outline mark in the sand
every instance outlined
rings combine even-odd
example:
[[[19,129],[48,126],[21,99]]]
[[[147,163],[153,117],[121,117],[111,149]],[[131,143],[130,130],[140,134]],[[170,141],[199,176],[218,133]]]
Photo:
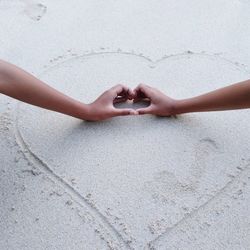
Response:
[[[43,17],[47,10],[47,7],[44,5],[40,3],[37,3],[31,0],[14,0],[10,1],[6,0],[0,0],[0,10],[15,10],[23,12],[30,18],[33,20],[38,21]]]
[[[243,170],[238,174],[236,179],[230,181],[223,187],[214,195],[203,204],[195,209],[184,217],[174,225],[166,229],[164,233],[160,234],[160,235],[150,242],[148,244],[149,249],[158,249],[157,246],[162,240],[166,240],[166,236],[175,228],[176,228],[184,223],[187,219],[191,219],[195,217],[201,209],[206,207],[209,204],[215,200],[221,198],[223,194],[230,193],[232,198],[234,199],[238,199],[242,194],[242,189],[239,189],[232,194],[232,189],[235,189],[234,185],[236,181],[240,181],[242,177],[246,175],[246,171],[250,172],[249,171],[250,167],[250,161],[247,161],[241,169]],[[216,210],[215,211],[216,215],[220,215],[220,211]],[[247,185],[243,182],[240,184],[240,187],[242,183],[243,186]],[[207,226],[210,226],[209,222],[208,224],[207,222]],[[227,208],[230,205],[226,205]]]
[[[154,202],[159,203],[157,202],[164,203],[168,203],[172,201],[177,194],[183,191],[189,191],[185,189],[186,185],[182,183],[179,182],[173,173],[166,171],[161,171],[157,173],[156,173],[152,181],[148,182],[145,183],[145,189],[148,189],[151,194],[152,192],[152,197],[154,201]]]
[[[212,139],[208,137],[207,137],[199,140],[198,144],[196,145],[195,152],[195,164],[191,171],[193,182],[192,180],[192,185],[195,186],[197,185],[200,180],[201,177],[207,166],[207,162],[208,162],[210,157],[212,156],[213,158],[218,152],[219,154],[219,149],[217,143]]]
[[[71,196],[72,201],[70,200],[66,201],[66,205],[70,206],[73,200],[79,208],[77,209],[86,209],[87,212],[93,219],[92,223],[94,223],[98,226],[101,236],[107,243],[109,246],[111,238],[113,241],[112,247],[116,245],[115,249],[128,249],[129,247],[128,243],[125,241],[121,235],[107,219],[98,209],[88,202],[88,199],[83,196],[76,190],[50,169],[50,167],[40,159],[30,150],[28,146],[23,139],[21,134],[18,128],[18,122],[17,118],[18,116],[18,112],[15,122],[15,135],[16,141],[20,148],[22,153],[28,161],[34,165],[38,166],[42,172],[37,173],[34,169],[30,170],[30,169],[22,171],[31,174],[35,176],[43,172],[49,176],[52,181],[58,184],[58,186],[62,188],[67,193]]]
[[[30,3],[32,4],[28,4],[25,9],[24,12],[28,17],[35,21],[38,21],[43,17],[47,10],[47,7],[44,5],[40,3]]]
[[[153,222],[148,225],[148,228],[152,235],[153,234],[157,234],[155,235],[159,234],[159,232],[165,231],[167,226],[168,225],[166,220],[163,218],[160,219]]]
[[[74,203],[70,200],[68,200],[68,202],[67,200],[65,204],[70,206]]]
[[[198,187],[199,182],[207,165],[206,162],[210,156],[217,153],[218,147],[215,141],[210,138],[202,138],[199,142],[195,150],[195,162],[194,166],[190,169],[191,175],[191,179],[188,181],[179,181],[173,173],[166,171],[162,171],[157,173],[154,177],[152,181],[145,183],[145,189],[148,189],[151,194],[153,199],[155,203],[166,203],[176,205],[176,201],[175,200],[178,195],[183,195],[183,192],[187,194],[196,191]],[[183,211],[188,211],[188,208],[183,207]]]
[[[191,170],[191,179],[186,184],[186,177],[182,178],[178,172],[173,171],[166,171],[160,168],[158,172],[153,172],[153,179],[145,182],[144,187],[153,198],[153,202],[157,203],[161,203],[162,206],[172,208],[179,214],[178,220],[171,222],[162,215],[156,221],[154,217],[149,225],[149,231],[156,236],[155,241],[160,237],[165,234],[192,214],[210,201],[209,198],[199,203],[194,199],[194,205],[186,204],[183,200],[184,194],[193,195],[199,186],[194,183],[199,183],[199,177],[203,177],[205,169],[210,166],[214,161],[212,157],[220,153],[220,144],[209,137],[205,137],[195,142],[194,147],[195,155],[191,154],[193,163],[193,158],[195,158],[194,166]],[[91,194],[83,195],[73,187],[74,179],[67,182],[54,170],[52,166],[41,160],[40,155],[38,155],[29,148],[29,141],[26,142],[27,138],[22,136],[21,132],[18,128],[17,118],[16,123],[16,135],[17,141],[25,155],[34,165],[38,165],[42,172],[44,172],[67,192],[72,196],[72,200],[81,206],[86,208],[101,225],[107,228],[108,233],[114,237],[119,242],[129,249],[131,243],[127,241],[126,232],[127,234],[127,227],[123,226],[122,221],[121,216],[110,216],[110,210],[105,214],[98,210],[99,206],[94,203]],[[82,55],[77,56],[77,60],[84,57],[96,56],[97,57],[105,55],[127,55],[136,56],[147,60],[147,61],[151,66],[167,58],[163,58],[155,62],[148,58],[141,55],[137,55],[120,51],[121,52],[102,52],[98,53],[92,52],[86,55]],[[180,58],[184,57],[184,59],[198,56],[214,60],[216,60],[220,57],[212,55],[198,54],[189,51],[177,56]],[[215,195],[211,193],[212,199],[216,197],[217,193]],[[61,61],[61,55],[57,59]],[[68,59],[66,62],[71,62],[71,59]],[[227,60],[221,59],[224,61],[229,62]]]
[[[37,176],[41,174],[41,172],[39,170],[35,169],[25,169],[27,170],[22,170],[23,173],[29,173],[33,175],[33,176]]]

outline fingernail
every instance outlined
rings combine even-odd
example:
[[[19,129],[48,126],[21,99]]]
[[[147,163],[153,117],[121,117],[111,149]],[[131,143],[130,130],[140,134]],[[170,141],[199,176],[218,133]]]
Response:
[[[130,110],[130,115],[136,115],[138,113],[134,110],[132,110],[131,112]]]

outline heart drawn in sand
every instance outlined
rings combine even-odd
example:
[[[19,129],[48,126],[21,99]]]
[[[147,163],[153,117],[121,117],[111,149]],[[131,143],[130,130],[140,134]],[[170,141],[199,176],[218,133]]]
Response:
[[[249,134],[249,124],[244,118],[250,111],[217,112],[184,115],[174,118],[157,118],[152,116],[118,117],[107,121],[96,123],[83,122],[60,114],[21,104],[18,113],[18,132],[26,146],[26,150],[49,168],[51,175],[55,175],[69,183],[70,178],[74,178],[76,183],[72,188],[91,204],[91,208],[99,213],[113,228],[130,248],[141,249],[161,235],[181,220],[217,195],[231,180],[230,176],[239,174],[239,166],[244,169],[249,152],[250,140],[245,134]],[[235,82],[249,78],[249,74],[236,65],[217,56],[189,53],[173,56],[154,62],[147,58],[126,53],[101,53],[76,57],[51,67],[41,75],[41,79],[67,94],[84,102],[91,102],[105,90],[118,83],[123,83],[133,88],[139,83],[143,82],[157,88],[175,98],[187,98]]]

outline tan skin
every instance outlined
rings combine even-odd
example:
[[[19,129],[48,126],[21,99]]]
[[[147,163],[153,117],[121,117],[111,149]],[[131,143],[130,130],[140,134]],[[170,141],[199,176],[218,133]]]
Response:
[[[213,91],[199,96],[186,99],[178,100],[169,97],[157,89],[144,84],[140,84],[134,91],[134,102],[145,100],[149,101],[151,103],[147,108],[137,109],[138,114],[142,115],[146,114],[150,114],[160,116],[168,116],[181,114],[186,113],[194,112],[217,111],[229,110],[242,109],[250,108],[250,79],[245,81],[241,82],[222,88]]]
[[[126,86],[119,84],[106,91],[93,102],[88,104],[78,101],[56,90],[23,70],[7,62],[0,60],[0,93],[4,94],[24,102],[40,107],[75,117],[83,120],[96,121],[103,120],[117,116],[131,115],[136,114],[136,111],[132,109],[116,109],[113,104],[119,102],[124,102],[132,98],[132,91]]]
[[[228,86],[199,96],[186,99],[178,100],[169,97],[160,91],[154,88],[144,84],[140,84],[137,88],[132,91],[128,87],[119,84],[106,91],[93,102],[88,104],[78,101],[58,91],[21,69],[7,62],[0,60],[0,93],[4,94],[24,102],[40,107],[58,112],[84,120],[97,121],[108,119],[116,116],[133,115],[140,114],[138,115],[150,114],[160,116],[168,116],[186,113],[194,112],[217,111],[250,108],[250,80],[245,81]],[[131,109],[115,109],[114,104],[118,102],[123,102],[134,99],[134,102],[147,100],[151,103],[148,107],[135,110]]]

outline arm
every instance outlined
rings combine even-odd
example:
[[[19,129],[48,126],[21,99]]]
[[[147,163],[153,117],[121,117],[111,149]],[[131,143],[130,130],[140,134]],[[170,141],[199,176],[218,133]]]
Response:
[[[140,99],[148,98],[151,103],[149,107],[142,109],[136,110],[140,114],[153,114],[162,116],[166,116],[194,112],[217,111],[227,110],[240,109],[250,108],[250,80],[248,80],[219,89],[213,91],[199,96],[181,100],[176,100],[169,97],[164,94],[158,90],[150,87],[146,85],[139,85],[135,90],[135,95]]]
[[[94,102],[90,104],[85,104],[70,97],[54,89],[28,73],[17,67],[9,63],[0,60],[0,93],[4,94],[19,100],[36,106],[68,115],[85,120],[93,120],[95,121],[110,118],[116,116],[133,114],[133,111],[129,109],[115,109],[112,103],[116,102],[118,96],[120,96],[119,101],[125,101],[130,98],[130,91],[127,87],[120,85],[115,86],[103,94]]]
[[[178,101],[177,103],[175,112],[177,114],[193,112],[216,111],[242,109],[250,108],[250,80],[241,82],[219,89],[213,91],[196,97],[191,98]]]

